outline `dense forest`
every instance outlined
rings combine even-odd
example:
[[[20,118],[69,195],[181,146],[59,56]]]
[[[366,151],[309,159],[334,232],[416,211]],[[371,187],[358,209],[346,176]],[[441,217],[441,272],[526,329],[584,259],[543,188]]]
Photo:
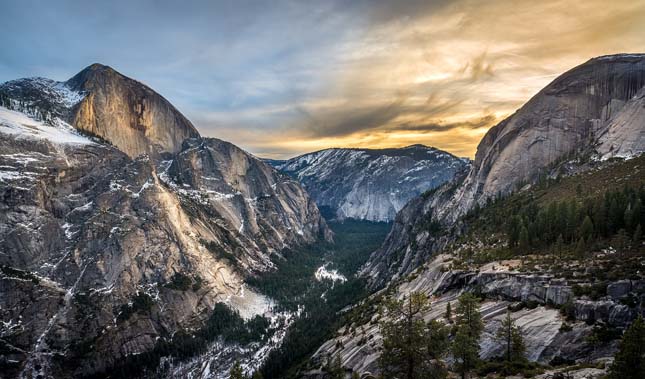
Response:
[[[285,260],[276,261],[278,268],[276,272],[251,282],[255,286],[279,302],[282,306],[292,309],[304,306],[304,312],[291,326],[281,346],[272,352],[260,370],[264,378],[293,378],[301,364],[324,342],[330,338],[341,322],[338,314],[344,308],[359,301],[367,294],[363,281],[355,276],[356,271],[367,259],[370,253],[380,246],[390,228],[391,224],[362,221],[346,220],[342,222],[331,222],[330,226],[334,233],[335,244],[325,244],[321,243],[288,253]],[[317,282],[313,279],[315,270],[325,262],[348,278],[346,282],[332,284],[328,281]]]
[[[461,244],[480,240],[487,246],[495,246],[493,255],[502,258],[532,254],[553,254],[560,257],[567,256],[582,258],[584,254],[610,247],[620,252],[642,249],[643,229],[645,222],[645,179],[638,169],[645,160],[641,157],[628,161],[615,163],[606,168],[571,177],[561,177],[542,181],[532,188],[492,199],[484,206],[474,208],[464,219],[467,232],[458,240]]]

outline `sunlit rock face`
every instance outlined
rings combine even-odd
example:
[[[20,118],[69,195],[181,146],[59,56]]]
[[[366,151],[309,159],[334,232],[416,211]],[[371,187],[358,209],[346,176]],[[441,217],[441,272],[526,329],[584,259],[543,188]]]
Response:
[[[79,129],[109,142],[131,157],[154,152],[178,152],[184,139],[200,135],[193,126],[176,108],[160,95],[147,86],[123,75],[109,67],[99,64],[93,64],[65,82],[56,82],[41,78],[22,79],[6,83],[0,86],[0,93],[4,93],[17,104],[41,113],[51,119],[57,117]]]
[[[240,249],[246,252],[240,268],[252,271],[264,271],[271,266],[268,253],[279,251],[286,247],[313,242],[320,238],[331,240],[332,236],[313,201],[297,181],[279,172],[264,162],[230,143],[212,138],[186,140],[181,151],[169,162],[163,176],[169,185],[180,193],[204,205],[220,218],[226,221],[226,227],[239,242],[236,246],[223,246],[234,250]]]
[[[448,242],[417,227],[433,220],[444,224],[453,224],[477,204],[483,205],[490,198],[512,192],[521,184],[535,182],[542,175],[551,175],[553,168],[562,163],[582,169],[586,163],[579,157],[588,156],[600,160],[616,157],[632,157],[645,151],[645,114],[643,108],[645,85],[645,54],[624,54],[595,58],[563,74],[537,94],[515,113],[488,131],[478,146],[475,159],[467,175],[437,189],[432,195],[411,201],[397,214],[392,231],[381,248],[374,253],[363,271],[375,286],[383,285],[391,278],[407,274]]]
[[[374,221],[392,221],[399,210],[411,199],[428,190],[433,189],[448,181],[452,180],[457,173],[468,166],[468,161],[437,149],[420,145],[415,145],[398,149],[329,149],[307,154],[282,162],[272,162],[278,169],[296,178],[303,184],[319,206],[329,208],[333,217],[340,219],[350,218]]]
[[[133,355],[151,350],[161,338],[170,338],[176,331],[201,327],[217,302],[225,302],[245,317],[268,313],[271,301],[243,284],[246,277],[272,270],[271,254],[322,238],[331,239],[331,234],[313,201],[296,181],[292,180],[246,152],[224,141],[195,137],[194,128],[167,103],[145,87],[106,68],[92,66],[66,84],[44,79],[25,79],[0,85],[0,302],[0,331],[3,341],[2,372],[9,377],[76,377],[101,371]],[[130,100],[143,96],[142,119],[133,118]],[[82,117],[88,124],[77,124],[82,102],[94,112],[92,117]],[[109,70],[101,75],[85,71]]]

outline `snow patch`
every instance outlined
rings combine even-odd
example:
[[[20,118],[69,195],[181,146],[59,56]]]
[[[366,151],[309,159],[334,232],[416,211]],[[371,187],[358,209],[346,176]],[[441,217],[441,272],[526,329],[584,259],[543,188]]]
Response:
[[[333,282],[337,281],[342,283],[347,281],[347,278],[343,275],[339,273],[337,269],[329,270],[327,268],[327,263],[326,265],[321,266],[316,270],[315,275],[316,280],[321,281],[326,280],[330,280]]]
[[[0,107],[0,133],[16,136],[21,138],[38,139],[44,139],[59,144],[73,144],[77,145],[94,144],[91,140],[81,135],[70,125],[58,119],[55,126],[49,125],[31,118],[24,114],[19,112]]]

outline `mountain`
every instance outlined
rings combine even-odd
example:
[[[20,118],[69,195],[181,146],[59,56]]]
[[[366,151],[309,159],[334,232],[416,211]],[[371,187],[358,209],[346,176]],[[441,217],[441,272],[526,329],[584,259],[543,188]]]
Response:
[[[421,145],[414,145],[403,148],[379,149],[328,149],[296,157],[283,162],[273,162],[275,167],[300,181],[315,200],[319,207],[329,209],[335,218],[342,219],[349,218],[373,221],[391,221],[399,210],[411,199],[426,191],[434,188],[453,179],[456,174],[468,167],[468,162],[443,151]]]
[[[326,378],[330,356],[347,372],[377,377],[381,371],[379,363],[383,345],[380,324],[389,317],[387,307],[391,300],[406,301],[413,294],[424,294],[431,305],[419,316],[425,321],[436,320],[453,328],[456,318],[445,315],[449,304],[454,312],[460,294],[475,294],[484,326],[478,346],[482,364],[475,371],[478,378],[490,375],[521,377],[606,377],[624,331],[644,312],[645,276],[640,268],[645,262],[645,241],[643,237],[645,190],[645,124],[643,96],[645,89],[645,54],[622,54],[595,58],[561,75],[512,115],[490,130],[480,143],[474,163],[468,173],[411,201],[399,212],[384,244],[371,255],[361,273],[377,291],[345,312],[342,324],[301,369],[302,377],[314,379]],[[496,336],[508,311],[526,346],[525,358],[533,365],[507,371],[500,366],[505,349]]]
[[[384,284],[392,277],[409,273],[448,243],[451,238],[427,232],[418,226],[437,223],[451,226],[470,210],[500,196],[504,196],[525,185],[533,184],[550,176],[565,175],[592,167],[612,157],[631,157],[645,151],[645,119],[642,106],[645,82],[645,54],[621,54],[595,58],[561,75],[532,98],[515,113],[489,130],[478,146],[475,159],[467,175],[458,183],[449,183],[437,190],[431,195],[411,201],[397,216],[392,231],[383,246],[373,254],[364,271],[376,283]]]
[[[280,340],[273,335],[286,327],[290,314],[273,311],[272,300],[244,283],[274,270],[283,251],[333,238],[316,206],[299,183],[234,145],[216,139],[199,137],[192,125],[167,101],[147,87],[104,66],[92,65],[65,83],[40,78],[11,81],[0,86],[0,322],[0,371],[3,377],[60,378],[94,375],[103,376],[114,370],[133,370],[125,363],[144,358],[151,362],[162,356],[206,349],[234,352],[231,346],[217,342],[212,325],[246,325],[246,320],[266,320],[270,338],[243,350],[251,356],[259,349],[265,351]]]
[[[164,152],[176,152],[180,150],[183,139],[200,136],[192,124],[169,102],[146,85],[122,75],[110,67],[99,64],[92,64],[64,83],[41,78],[22,79],[4,83],[0,88],[1,94],[28,109],[43,113],[42,117],[49,119],[59,118],[78,129],[108,141],[131,157],[155,151]]]

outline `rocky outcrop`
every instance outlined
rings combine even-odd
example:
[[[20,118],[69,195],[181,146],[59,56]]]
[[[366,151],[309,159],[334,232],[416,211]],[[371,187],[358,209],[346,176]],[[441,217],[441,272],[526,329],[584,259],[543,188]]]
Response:
[[[596,149],[603,158],[619,157],[624,158],[628,158],[636,156],[645,151],[645,86],[639,92],[626,102],[624,106],[617,112],[613,115],[608,123],[597,131],[598,137],[598,145]]]
[[[64,377],[101,370],[116,363],[119,358],[149,350],[154,346],[156,338],[186,327],[198,327],[217,301],[237,302],[235,307],[242,311],[255,308],[256,304],[245,304],[243,297],[243,278],[231,263],[209,251],[202,241],[218,241],[223,231],[218,225],[199,220],[201,228],[193,227],[189,217],[182,209],[183,199],[159,182],[154,163],[148,159],[131,160],[118,150],[97,144],[77,145],[54,145],[46,141],[30,142],[0,135],[3,169],[2,197],[0,223],[0,263],[4,267],[0,276],[2,321],[17,327],[2,331],[3,337],[15,353],[5,372],[15,371],[25,377]],[[178,274],[202,285],[196,290],[177,291],[168,286]],[[143,308],[126,317],[124,313],[138,297]],[[20,175],[9,175],[9,167],[19,168]],[[76,349],[84,343],[94,347],[83,351]],[[52,354],[66,357],[62,360],[49,360]],[[73,361],[79,365],[68,366]]]
[[[484,360],[499,356],[503,353],[502,347],[494,337],[509,306],[513,306],[511,317],[521,329],[526,345],[526,355],[529,360],[547,364],[555,358],[568,361],[597,359],[610,356],[615,352],[616,343],[608,343],[594,350],[587,341],[594,323],[625,329],[643,309],[627,306],[611,296],[595,300],[574,297],[572,285],[566,280],[548,275],[527,274],[499,269],[484,271],[450,271],[445,268],[450,256],[439,255],[392,290],[393,297],[402,298],[414,292],[425,293],[431,300],[431,309],[423,316],[426,321],[435,319],[443,322],[447,304],[452,302],[453,310],[459,294],[465,291],[479,293],[485,300],[481,303],[480,310],[485,326],[480,343],[480,355]],[[348,371],[376,375],[379,371],[378,361],[382,342],[378,320],[380,315],[369,307],[367,313],[372,312],[366,321],[350,323],[342,327],[333,338],[323,344],[310,360],[314,369],[324,364],[329,357],[340,356],[342,364]],[[639,281],[629,282],[629,291],[623,280],[609,284],[615,288],[621,287],[620,298],[630,293],[636,296],[643,283]],[[575,321],[566,321],[557,308],[570,302],[573,306]],[[312,369],[307,377],[322,378],[320,370]],[[518,307],[518,304],[531,304],[530,307]]]
[[[483,205],[488,199],[515,191],[519,185],[533,182],[552,173],[552,168],[570,158],[572,166],[580,165],[582,161],[573,159],[584,154],[602,158],[634,156],[645,151],[645,121],[643,110],[643,93],[645,86],[645,54],[623,54],[595,58],[561,75],[537,94],[515,113],[489,130],[480,143],[472,166],[465,177],[440,187],[429,196],[411,201],[398,214],[392,231],[382,247],[373,254],[363,272],[375,286],[381,285],[391,278],[409,273],[414,267],[402,263],[420,261],[444,245],[440,232],[427,236],[427,228],[418,228],[433,220],[443,225],[458,226],[461,217],[478,204]],[[397,265],[382,264],[389,261],[397,261]]]
[[[273,165],[282,171],[296,178],[303,184],[319,206],[329,209],[331,216],[339,219],[350,218],[374,221],[392,221],[396,214],[408,201],[424,192],[435,188],[453,179],[456,174],[468,167],[468,161],[437,149],[420,145],[414,145],[397,149],[329,149],[307,154],[284,161],[273,161]]]

